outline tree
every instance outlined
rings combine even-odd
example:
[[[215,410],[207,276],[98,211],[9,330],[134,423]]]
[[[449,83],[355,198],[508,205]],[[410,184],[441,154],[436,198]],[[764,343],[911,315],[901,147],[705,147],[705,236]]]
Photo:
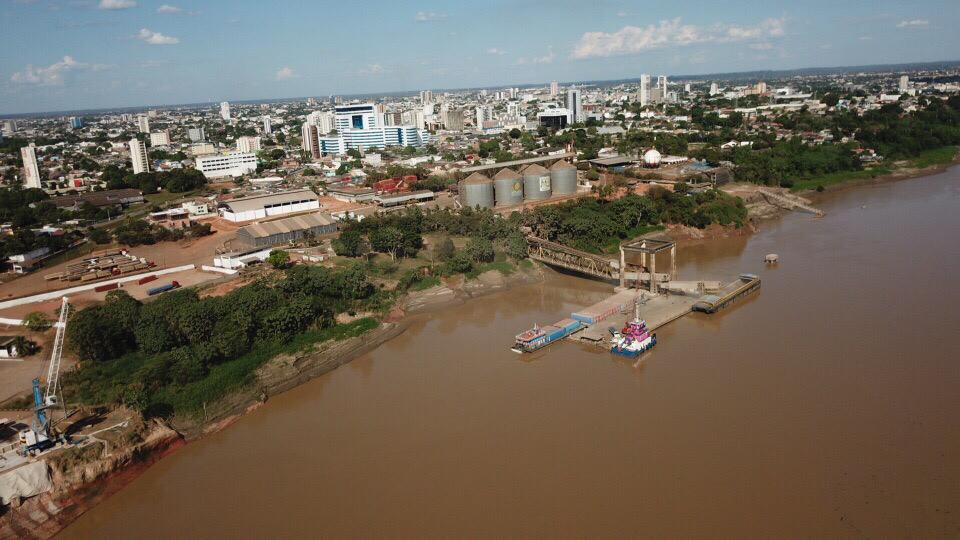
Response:
[[[92,241],[97,244],[106,244],[111,243],[112,239],[109,233],[105,230],[101,228],[90,228],[88,231],[88,238]]]
[[[36,312],[32,312],[26,315],[23,320],[24,326],[31,331],[40,332],[46,331],[53,325],[44,313],[37,311]]]
[[[40,349],[37,343],[23,336],[15,336],[13,343],[16,353],[20,357],[27,357],[36,354]]]
[[[336,254],[340,256],[353,257],[357,257],[363,254],[365,250],[363,234],[357,229],[353,228],[349,228],[341,232],[340,236],[332,241],[332,246]]]
[[[279,269],[286,267],[289,263],[290,257],[289,253],[283,250],[272,250],[266,261],[274,267],[274,268]]]
[[[446,261],[453,257],[456,251],[454,244],[449,236],[444,236],[437,244],[434,249],[434,255],[438,261]]]
[[[485,238],[471,238],[466,245],[465,252],[468,257],[473,261],[478,263],[485,262],[491,262],[494,260],[495,254],[494,248],[492,242]]]
[[[67,329],[66,336],[71,349],[84,361],[90,360],[101,361],[116,358],[129,351],[134,343],[133,336],[126,332],[123,324],[110,314],[109,308],[104,305],[98,305],[85,308],[77,312],[70,321]]]
[[[370,241],[372,249],[381,253],[389,253],[394,261],[404,248],[404,235],[402,231],[395,227],[391,226],[387,226],[376,229],[370,233]]]
[[[509,134],[510,138],[514,139],[518,139],[522,136],[522,132],[518,128],[514,128],[510,130]]]

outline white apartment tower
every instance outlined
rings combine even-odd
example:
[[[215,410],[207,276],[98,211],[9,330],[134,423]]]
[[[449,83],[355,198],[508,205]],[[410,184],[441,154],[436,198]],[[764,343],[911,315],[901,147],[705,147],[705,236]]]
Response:
[[[229,102],[225,101],[220,103],[220,115],[223,120],[228,121],[231,119],[231,115],[230,106]]]
[[[898,89],[900,93],[904,93],[908,90],[909,82],[909,77],[906,75],[902,75],[899,79]]]
[[[301,129],[302,143],[302,147],[305,153],[312,159],[319,159],[321,156],[321,150],[319,140],[318,127],[309,122],[303,124]]]
[[[41,179],[36,154],[36,148],[34,143],[30,143],[28,146],[20,148],[25,171],[23,185],[24,188],[32,188],[41,189]]]
[[[657,87],[663,91],[661,93],[665,96],[668,84],[667,76],[663,75],[658,76]]]
[[[242,136],[237,139],[236,147],[239,152],[246,153],[255,153],[261,150],[261,141],[259,137],[255,136]]]
[[[551,97],[555,97],[558,95],[559,91],[559,86],[558,81],[552,81],[550,84],[550,95]]]
[[[641,106],[647,106],[650,102],[650,87],[651,79],[649,74],[641,74],[640,79],[640,102]]]
[[[713,82],[710,87],[710,94],[711,96],[719,94],[719,89],[717,83]]]
[[[146,146],[143,142],[135,138],[130,140],[129,145],[130,152],[134,175],[135,174],[150,172],[149,161]]]
[[[139,115],[137,119],[138,121],[138,131],[145,134],[150,133],[149,118],[145,115]]]
[[[166,146],[170,145],[170,138],[168,129],[156,132],[150,132],[150,146]]]
[[[263,133],[268,135],[272,133],[272,126],[271,119],[269,115],[265,115],[262,120],[263,128]]]

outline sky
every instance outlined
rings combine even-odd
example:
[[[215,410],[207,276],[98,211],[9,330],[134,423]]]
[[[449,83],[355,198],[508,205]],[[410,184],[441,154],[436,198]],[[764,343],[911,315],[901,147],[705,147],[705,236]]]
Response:
[[[0,114],[220,101],[512,85],[634,78],[642,73],[676,75],[795,68],[960,60],[960,4],[957,0],[883,1],[844,0],[635,2],[607,0],[534,0],[450,2],[244,0],[191,2],[180,0],[0,0]]]

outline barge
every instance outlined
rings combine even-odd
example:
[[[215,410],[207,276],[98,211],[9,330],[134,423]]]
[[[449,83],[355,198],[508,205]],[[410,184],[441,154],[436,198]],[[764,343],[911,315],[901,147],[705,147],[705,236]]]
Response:
[[[532,328],[519,334],[515,338],[515,342],[511,350],[517,353],[531,353],[568,336],[580,330],[584,327],[582,322],[571,319],[564,319],[551,325],[546,325],[542,326],[536,325]]]

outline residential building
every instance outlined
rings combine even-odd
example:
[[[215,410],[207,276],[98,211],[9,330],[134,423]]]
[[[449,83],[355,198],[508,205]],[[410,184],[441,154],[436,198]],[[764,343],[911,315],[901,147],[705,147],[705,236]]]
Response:
[[[552,81],[550,84],[550,95],[551,97],[555,97],[558,95],[559,91],[559,86],[558,81]]]
[[[264,134],[272,134],[272,126],[271,119],[269,115],[265,115],[262,119],[263,131]]]
[[[70,117],[69,120],[70,127],[73,129],[80,129],[84,127],[84,123],[82,117]]]
[[[645,106],[651,103],[650,87],[651,79],[649,74],[641,74],[640,79],[640,94],[639,98],[641,106]]]
[[[570,112],[565,108],[553,108],[539,112],[537,116],[538,124],[547,127],[557,129],[561,129],[566,127],[570,118]]]
[[[135,138],[134,138],[129,141],[129,147],[132,165],[134,174],[150,172],[150,167],[148,155],[145,143]]]
[[[235,199],[222,203],[220,210],[221,215],[226,219],[235,222],[247,221],[280,215],[311,210],[316,210],[320,208],[319,197],[310,189],[300,189],[271,194]]]
[[[216,153],[216,148],[212,143],[204,142],[192,144],[188,147],[188,152],[194,156],[199,156],[208,155]]]
[[[899,77],[898,90],[901,94],[906,93],[909,87],[909,78],[906,74]]]
[[[41,177],[36,156],[36,148],[34,143],[30,143],[29,145],[21,148],[21,154],[24,167],[24,178],[22,183],[24,188],[31,188],[42,189]]]
[[[206,178],[217,178],[227,176],[231,176],[236,177],[255,172],[257,168],[258,162],[256,155],[252,153],[240,152],[231,152],[224,154],[196,157],[196,169],[203,173]]]
[[[191,142],[201,142],[205,141],[205,132],[203,127],[199,127],[197,128],[189,128],[188,132],[188,136]]]
[[[307,123],[316,126],[318,134],[326,134],[331,132],[335,128],[334,115],[331,111],[316,111],[307,115]]]
[[[228,121],[231,119],[231,113],[230,106],[229,102],[225,101],[220,103],[220,115],[223,120]]]
[[[713,82],[710,87],[710,91],[709,93],[711,97],[720,93],[719,90],[717,83]]]
[[[139,133],[143,133],[145,134],[150,133],[149,118],[145,115],[140,115],[137,117],[138,125],[138,129]]]
[[[477,105],[475,113],[475,125],[477,129],[482,129],[485,121],[493,120],[493,110],[491,106]]]
[[[170,138],[168,130],[162,130],[164,131],[150,132],[150,144],[152,147],[159,146],[166,146],[170,145]]]
[[[420,100],[422,105],[430,104],[434,103],[433,93],[429,90],[420,91]]]
[[[311,159],[319,159],[321,156],[321,150],[319,141],[318,126],[308,123],[304,123],[301,129],[302,147]]]
[[[240,136],[236,142],[236,147],[238,152],[249,153],[255,153],[261,150],[261,139],[256,136]]]
[[[570,114],[569,123],[576,123],[585,121],[583,111],[581,95],[579,89],[572,87],[568,89],[566,103],[566,107]]]
[[[661,89],[661,94],[665,96],[667,91],[668,85],[667,75],[659,75],[657,82],[657,87]]]

